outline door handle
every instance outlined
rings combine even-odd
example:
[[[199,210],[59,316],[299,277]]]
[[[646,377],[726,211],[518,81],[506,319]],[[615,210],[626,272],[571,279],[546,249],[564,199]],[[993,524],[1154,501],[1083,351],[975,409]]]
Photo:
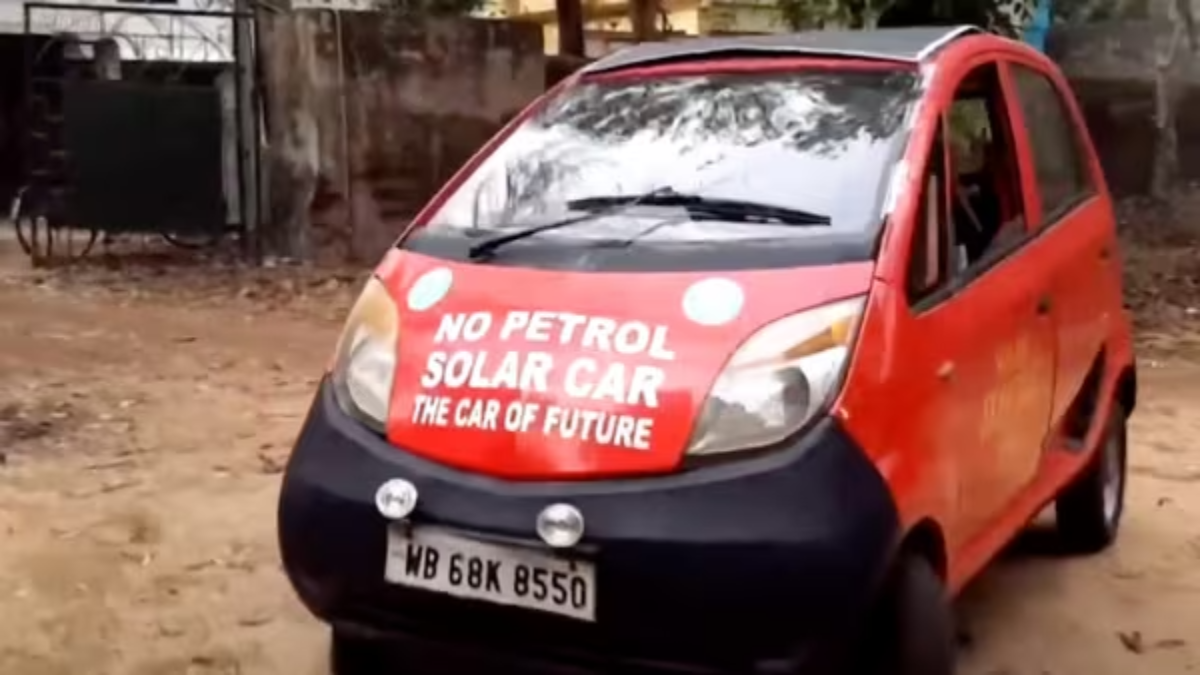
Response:
[[[1036,308],[1037,314],[1041,315],[1045,315],[1049,314],[1052,308],[1052,303],[1049,295],[1043,295],[1038,300]]]
[[[937,374],[938,378],[942,380],[948,380],[952,379],[955,369],[954,363],[950,361],[945,361],[938,367]]]

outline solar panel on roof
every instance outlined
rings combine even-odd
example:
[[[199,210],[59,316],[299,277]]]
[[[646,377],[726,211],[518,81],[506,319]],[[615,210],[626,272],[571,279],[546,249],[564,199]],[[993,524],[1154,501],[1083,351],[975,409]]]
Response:
[[[972,26],[920,27],[851,31],[821,31],[726,38],[698,38],[674,41],[641,43],[601,58],[583,69],[583,73],[595,73],[679,60],[739,54],[836,56],[916,63],[924,60],[955,39],[970,34],[983,34],[982,30]]]

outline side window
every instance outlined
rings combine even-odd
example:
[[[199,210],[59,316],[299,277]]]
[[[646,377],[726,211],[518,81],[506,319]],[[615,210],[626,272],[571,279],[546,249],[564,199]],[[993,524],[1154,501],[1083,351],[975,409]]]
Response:
[[[1001,258],[1028,235],[1023,198],[1011,128],[997,64],[989,63],[974,68],[959,84],[951,104],[947,129],[951,154],[948,181],[950,217],[955,245],[952,257],[952,268],[960,270],[985,266]]]
[[[1025,118],[1033,154],[1037,182],[1043,206],[1043,222],[1051,223],[1093,192],[1083,140],[1057,87],[1047,76],[1027,67],[1011,64],[1018,99]]]
[[[949,255],[951,246],[946,181],[947,172],[944,133],[939,130],[930,150],[931,154],[922,186],[922,190],[909,258],[907,277],[907,292],[910,303],[916,303],[942,288],[950,279]]]

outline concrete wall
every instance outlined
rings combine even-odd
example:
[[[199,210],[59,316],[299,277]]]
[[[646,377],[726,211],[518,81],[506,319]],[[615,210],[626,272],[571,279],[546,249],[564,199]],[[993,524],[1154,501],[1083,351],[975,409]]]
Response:
[[[307,10],[264,17],[261,24],[269,135],[268,166],[271,225],[264,242],[267,250],[324,260],[376,260],[402,228],[446,179],[513,115],[544,90],[546,72],[541,29],[537,24],[471,19],[442,19],[419,23],[378,13]]]
[[[270,226],[264,233],[266,251],[334,261],[376,259],[422,204],[504,121],[544,90],[548,70],[538,24],[470,19],[436,20],[424,24],[400,23],[378,13],[301,10],[264,16],[261,22],[268,137],[267,165]],[[1156,138],[1152,84],[1155,54],[1165,47],[1171,24],[1162,18],[1083,25],[1051,33],[1050,50],[1074,83],[1114,191],[1121,195],[1146,193]],[[1200,60],[1198,56],[1181,67],[1179,76],[1190,84],[1182,93],[1177,113],[1182,179],[1200,181]]]

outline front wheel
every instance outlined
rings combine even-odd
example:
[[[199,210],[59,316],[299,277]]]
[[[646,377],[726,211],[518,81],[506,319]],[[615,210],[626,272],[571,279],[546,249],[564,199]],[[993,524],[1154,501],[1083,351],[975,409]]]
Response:
[[[858,661],[853,671],[858,675],[955,675],[957,646],[952,603],[943,582],[931,563],[924,556],[904,552],[897,561],[888,584],[871,620],[865,643],[855,650]]]
[[[386,671],[380,644],[375,640],[350,634],[334,629],[331,633],[329,668],[331,675],[383,675]]]
[[[1059,496],[1056,502],[1057,529],[1063,542],[1071,552],[1085,554],[1098,552],[1110,546],[1116,539],[1124,507],[1127,466],[1126,415],[1121,403],[1113,402],[1105,433],[1087,468]]]

